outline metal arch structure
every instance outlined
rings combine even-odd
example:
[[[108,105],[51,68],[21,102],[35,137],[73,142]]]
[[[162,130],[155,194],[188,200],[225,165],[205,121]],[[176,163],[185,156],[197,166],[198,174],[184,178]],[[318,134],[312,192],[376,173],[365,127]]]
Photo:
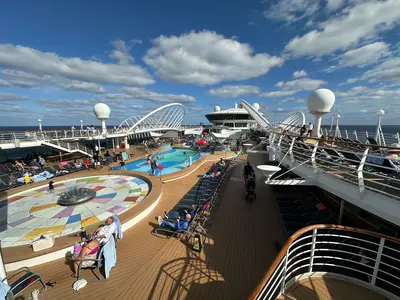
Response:
[[[168,131],[173,130],[177,131],[181,130],[181,124],[184,119],[185,115],[185,109],[183,105],[179,103],[171,103],[158,108],[144,116],[133,116],[129,118],[124,120],[117,128],[117,132],[122,132],[128,134],[143,133],[157,131]]]
[[[295,132],[299,131],[301,126],[305,125],[305,116],[303,112],[299,111],[298,112],[294,112],[290,114],[288,118],[281,122],[279,122],[277,126],[281,128],[282,130],[286,130],[290,131]]]
[[[267,130],[271,129],[271,127],[270,123],[266,118],[265,116],[264,116],[257,110],[251,105],[249,103],[242,99],[241,102],[242,107],[244,108],[257,123],[262,129]]]

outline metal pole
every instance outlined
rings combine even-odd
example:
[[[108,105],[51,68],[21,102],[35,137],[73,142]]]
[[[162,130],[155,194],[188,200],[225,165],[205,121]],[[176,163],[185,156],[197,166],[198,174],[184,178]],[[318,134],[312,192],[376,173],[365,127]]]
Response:
[[[343,216],[345,205],[345,201],[343,200],[342,199],[340,205],[339,220],[339,224],[342,225],[343,220]]]

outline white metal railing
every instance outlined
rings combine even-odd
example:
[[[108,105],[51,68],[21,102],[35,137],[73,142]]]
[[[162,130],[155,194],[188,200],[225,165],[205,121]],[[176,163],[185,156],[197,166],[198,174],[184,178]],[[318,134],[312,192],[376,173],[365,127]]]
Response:
[[[311,275],[315,272],[327,273],[343,279],[359,284],[367,285],[371,289],[383,294],[389,299],[398,299],[400,295],[400,240],[365,230],[337,225],[314,225],[302,229],[291,236],[278,255],[260,284],[252,294],[251,299],[275,299],[286,291],[299,275]]]
[[[400,162],[385,157],[385,151],[379,147],[359,144],[350,144],[337,142],[333,142],[334,148],[330,143],[320,146],[318,141],[315,145],[305,143],[300,141],[294,141],[294,138],[284,137],[281,134],[271,133],[269,141],[271,148],[275,149],[277,158],[281,160],[285,159],[289,160],[291,167],[302,166],[308,166],[314,170],[314,178],[328,174],[337,178],[358,186],[360,194],[366,189],[394,198],[400,199]]]
[[[68,142],[60,140],[55,140],[57,141],[50,141],[47,143],[53,144],[56,146],[62,147],[68,151],[74,151],[79,150],[92,156],[93,154],[93,150],[77,142]]]

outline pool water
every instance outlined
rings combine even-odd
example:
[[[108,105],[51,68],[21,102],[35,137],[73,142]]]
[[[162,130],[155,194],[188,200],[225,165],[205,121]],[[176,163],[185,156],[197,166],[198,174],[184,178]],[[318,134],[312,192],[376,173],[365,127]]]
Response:
[[[186,149],[171,149],[167,151],[152,155],[152,157],[156,157],[157,165],[162,164],[164,168],[161,174],[164,175],[173,173],[184,169],[189,166],[189,157],[192,156],[192,163],[199,159],[202,155],[206,155],[209,153],[203,153],[199,156],[196,150]],[[151,173],[151,168],[149,164],[147,164],[147,159],[143,158],[126,164],[125,166],[127,170]],[[156,170],[156,175],[160,175],[160,171]],[[121,169],[119,167],[114,169]]]

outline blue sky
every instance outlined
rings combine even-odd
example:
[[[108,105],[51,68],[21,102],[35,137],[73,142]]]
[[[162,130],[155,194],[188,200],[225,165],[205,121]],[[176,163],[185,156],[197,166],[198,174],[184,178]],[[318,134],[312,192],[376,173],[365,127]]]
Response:
[[[330,88],[336,95],[335,112],[341,115],[341,124],[376,124],[376,110],[385,109],[383,124],[398,124],[397,117],[400,112],[400,0],[297,0],[179,1],[61,1],[53,2],[37,0],[24,2],[10,1],[3,3],[0,13],[0,79],[0,126],[35,125],[40,117],[45,125],[78,125],[81,119],[87,124],[97,124],[92,111],[93,105],[98,102],[107,103],[111,109],[110,124],[118,124],[132,115],[143,115],[155,108],[168,103],[179,102],[185,105],[187,114],[185,123],[194,124],[206,121],[204,114],[212,110],[215,104],[228,108],[243,99],[250,103],[259,102],[262,110],[272,120],[284,119],[290,112],[300,110],[307,113],[307,96],[316,88]],[[331,117],[326,115],[323,122],[329,125]]]

